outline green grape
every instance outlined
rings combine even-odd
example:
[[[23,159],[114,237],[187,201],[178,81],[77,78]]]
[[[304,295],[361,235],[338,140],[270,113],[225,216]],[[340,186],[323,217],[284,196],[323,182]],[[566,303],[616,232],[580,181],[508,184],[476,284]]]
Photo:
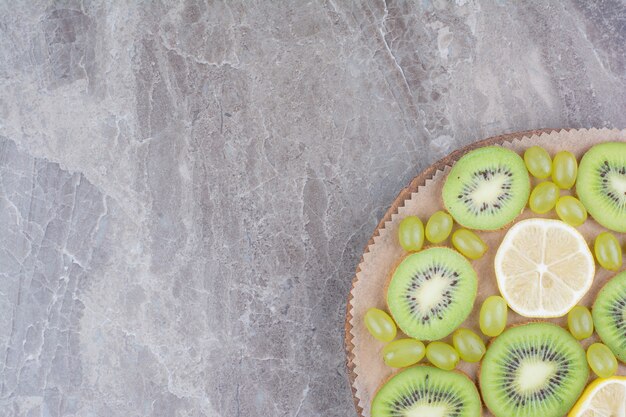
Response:
[[[557,214],[560,219],[569,224],[576,227],[581,225],[587,220],[587,211],[581,202],[573,196],[562,196],[557,200],[556,209]]]
[[[561,151],[556,154],[553,160],[552,167],[552,179],[555,184],[562,189],[570,189],[575,183],[577,175],[577,161],[575,156],[571,152],[565,151]]]
[[[602,378],[607,378],[613,376],[617,371],[618,365],[616,357],[610,349],[605,345],[601,343],[594,343],[587,349],[587,360],[594,373]]]
[[[559,189],[553,182],[542,182],[535,187],[531,193],[529,199],[529,206],[533,212],[541,214],[546,213],[553,209],[559,196]]]
[[[365,324],[370,334],[380,341],[389,342],[395,338],[397,331],[396,325],[392,318],[385,312],[376,308],[370,308],[366,313],[364,318]]]
[[[430,242],[435,243],[439,243],[445,240],[449,235],[452,229],[453,224],[453,220],[451,216],[447,213],[442,211],[437,211],[430,217],[426,224],[425,233],[426,237]]]
[[[401,340],[396,340],[386,345],[383,350],[383,357],[386,364],[391,367],[396,368],[401,368],[413,365],[421,360],[425,355],[425,347],[422,342],[414,339],[399,339]]]
[[[479,319],[479,323],[482,333],[488,336],[493,337],[497,336],[503,332],[507,324],[508,308],[506,301],[500,296],[496,296],[494,295],[487,298],[483,303],[480,312]]]
[[[447,370],[451,370],[455,368],[459,361],[459,355],[453,347],[446,343],[436,341],[429,344],[426,349],[426,357],[430,363],[441,369]]]
[[[602,267],[608,270],[617,271],[622,265],[622,253],[620,245],[616,237],[609,232],[603,232],[596,237],[594,248],[595,255],[598,262]]]
[[[581,340],[590,337],[593,333],[594,325],[591,313],[585,306],[574,306],[568,314],[567,323],[568,321],[568,328],[570,332],[576,339]]]
[[[539,146],[532,146],[525,151],[524,156],[524,161],[529,172],[535,177],[543,179],[548,177],[552,170],[552,161],[547,151]]]
[[[488,248],[484,241],[472,231],[465,229],[457,229],[452,236],[452,243],[455,248],[466,257],[474,260],[482,257]]]
[[[400,245],[407,251],[418,251],[422,248],[424,240],[424,227],[422,222],[417,216],[408,216],[402,220],[399,226],[398,234]]]
[[[482,339],[475,333],[469,329],[459,328],[453,333],[453,343],[454,347],[458,352],[461,359],[467,362],[479,362],[482,358],[486,351],[485,345]]]

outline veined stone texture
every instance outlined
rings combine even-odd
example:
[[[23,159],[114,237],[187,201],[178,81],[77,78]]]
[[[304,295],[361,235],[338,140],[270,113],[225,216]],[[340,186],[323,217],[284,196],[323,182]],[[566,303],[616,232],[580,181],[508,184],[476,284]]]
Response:
[[[0,5],[0,417],[271,416],[355,416],[346,372],[343,339],[346,299],[355,267],[375,226],[397,193],[421,170],[456,148],[491,135],[544,127],[626,127],[626,4],[622,1],[369,0],[271,1],[77,1],[1,0]]]

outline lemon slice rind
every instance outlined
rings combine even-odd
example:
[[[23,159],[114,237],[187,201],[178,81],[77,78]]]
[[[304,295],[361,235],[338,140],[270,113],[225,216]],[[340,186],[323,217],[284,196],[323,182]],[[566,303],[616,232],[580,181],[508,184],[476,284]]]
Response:
[[[597,379],[587,387],[576,404],[569,413],[568,417],[614,416],[622,417],[626,416],[626,376],[614,376],[614,377],[603,379]]]

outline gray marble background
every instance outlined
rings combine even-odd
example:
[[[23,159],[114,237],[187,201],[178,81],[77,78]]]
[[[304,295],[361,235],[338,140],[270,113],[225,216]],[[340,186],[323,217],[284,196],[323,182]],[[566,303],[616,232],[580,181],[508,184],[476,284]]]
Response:
[[[1,0],[0,5],[0,416],[298,416],[355,416],[344,363],[343,330],[346,297],[357,261],[379,218],[402,187],[422,169],[455,148],[490,135],[542,127],[626,127],[626,4],[622,1],[392,1],[301,1],[145,2]]]

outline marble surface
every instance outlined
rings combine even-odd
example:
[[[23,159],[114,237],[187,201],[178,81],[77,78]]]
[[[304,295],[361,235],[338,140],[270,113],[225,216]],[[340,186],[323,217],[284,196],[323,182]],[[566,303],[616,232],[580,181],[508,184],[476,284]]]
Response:
[[[355,416],[346,374],[343,333],[346,298],[355,266],[376,223],[400,189],[421,170],[456,147],[487,136],[541,127],[625,127],[626,119],[626,4],[622,1],[440,1],[210,1],[206,2],[14,1],[0,1],[0,416],[327,416]]]

